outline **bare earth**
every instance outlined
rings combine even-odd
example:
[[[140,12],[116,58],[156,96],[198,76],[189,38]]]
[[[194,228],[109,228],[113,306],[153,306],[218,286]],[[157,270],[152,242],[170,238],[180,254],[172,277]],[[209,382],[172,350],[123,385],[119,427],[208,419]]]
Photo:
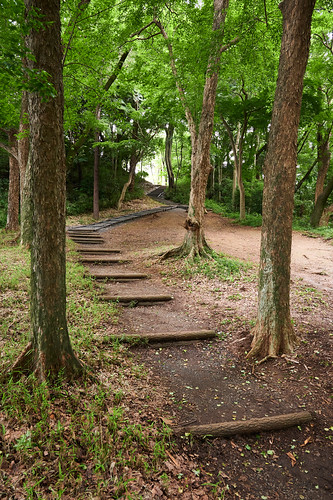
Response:
[[[252,436],[237,436],[231,439],[191,439],[185,436],[177,438],[179,451],[200,465],[198,471],[203,483],[227,487],[226,498],[256,499],[329,499],[332,493],[332,377],[333,299],[333,245],[318,238],[314,239],[295,233],[293,240],[292,263],[292,313],[300,343],[295,354],[254,367],[244,357],[251,344],[251,331],[256,315],[256,277],[259,258],[260,229],[239,226],[220,216],[208,212],[205,222],[207,240],[215,250],[254,264],[252,268],[244,272],[241,277],[231,281],[223,281],[216,277],[208,278],[201,275],[184,276],[179,261],[160,262],[157,254],[181,243],[184,233],[185,210],[178,209],[138,219],[102,233],[107,245],[123,249],[122,256],[131,258],[134,262],[126,264],[112,264],[112,269],[145,272],[151,276],[147,281],[105,284],[106,290],[115,294],[146,293],[167,293],[173,295],[173,300],[164,304],[123,308],[119,324],[110,328],[110,333],[131,333],[177,331],[206,328],[221,332],[216,340],[148,347],[131,348],[151,372],[157,388],[165,400],[163,419],[174,424],[199,423],[239,420],[298,411],[306,409],[314,414],[313,422],[298,428]],[[106,270],[106,266],[89,266],[90,270]],[[197,498],[184,494],[183,498]]]

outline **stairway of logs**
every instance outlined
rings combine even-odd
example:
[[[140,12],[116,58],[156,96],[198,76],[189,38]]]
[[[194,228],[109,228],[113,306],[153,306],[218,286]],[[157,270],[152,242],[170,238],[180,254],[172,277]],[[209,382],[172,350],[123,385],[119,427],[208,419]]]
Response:
[[[135,272],[127,269],[119,269],[123,264],[127,264],[133,262],[129,259],[121,256],[121,249],[106,247],[105,241],[98,231],[84,228],[72,228],[67,230],[67,235],[78,245],[76,250],[79,252],[81,262],[86,265],[102,265],[104,270],[107,265],[107,271],[89,270],[89,274],[96,280],[103,280],[104,282],[121,283],[125,282],[132,283],[141,280],[149,280],[149,274]],[[216,332],[211,330],[200,330],[194,329],[183,331],[164,331],[156,333],[129,333],[126,337],[119,335],[123,340],[140,339],[144,340],[149,343],[154,342],[166,342],[210,339],[216,336]],[[173,296],[165,293],[131,293],[118,294],[106,293],[100,296],[100,300],[117,302],[124,306],[146,306],[165,303],[173,300]],[[115,265],[117,265],[117,270],[113,270]]]

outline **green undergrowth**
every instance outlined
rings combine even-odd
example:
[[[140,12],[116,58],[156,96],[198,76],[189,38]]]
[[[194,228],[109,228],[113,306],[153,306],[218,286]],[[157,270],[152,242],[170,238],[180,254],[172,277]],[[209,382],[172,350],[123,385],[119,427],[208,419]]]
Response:
[[[158,395],[147,383],[147,374],[142,365],[137,365],[129,351],[118,340],[114,340],[110,331],[117,321],[119,313],[116,305],[98,301],[99,288],[86,274],[70,244],[67,254],[67,303],[69,332],[75,353],[91,370],[94,377],[81,379],[70,384],[60,376],[52,386],[40,382],[32,375],[16,380],[0,380],[0,491],[8,498],[46,499],[65,498],[142,498],[140,492],[152,489],[154,483],[167,492],[168,469],[163,465],[171,448],[170,430],[156,415],[160,415]],[[29,282],[30,268],[28,252],[20,247],[3,247],[0,255],[2,266],[0,293],[1,334],[0,347],[2,369],[8,367],[23,349],[30,337],[29,306]],[[179,479],[180,483],[185,483],[186,479]],[[163,471],[163,480],[159,477]]]
[[[180,258],[176,260],[176,268],[179,274],[187,279],[192,278],[198,275],[203,275],[210,279],[219,279],[223,281],[234,281],[240,278],[244,279],[247,274],[249,275],[252,268],[252,264],[237,259],[228,257],[221,253],[211,252],[211,258],[204,258],[196,257],[190,260]]]
[[[261,214],[252,213],[250,214],[246,214],[244,221],[239,219],[239,212],[233,212],[229,210],[222,204],[208,198],[205,203],[206,208],[212,211],[212,212],[234,220],[236,224],[237,223],[248,226],[256,227],[260,227],[262,223],[262,218]]]

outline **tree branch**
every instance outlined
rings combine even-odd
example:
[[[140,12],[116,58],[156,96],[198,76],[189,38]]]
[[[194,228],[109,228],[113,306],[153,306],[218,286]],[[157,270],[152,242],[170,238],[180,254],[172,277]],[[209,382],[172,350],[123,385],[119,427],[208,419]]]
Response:
[[[4,149],[7,152],[17,160],[18,160],[18,154],[15,148],[13,148],[1,142],[0,143],[0,148]]]

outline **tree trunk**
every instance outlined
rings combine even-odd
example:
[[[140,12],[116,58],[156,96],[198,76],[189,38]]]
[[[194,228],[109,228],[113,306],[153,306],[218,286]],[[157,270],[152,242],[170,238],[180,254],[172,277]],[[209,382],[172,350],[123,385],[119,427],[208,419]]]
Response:
[[[263,221],[261,237],[261,248],[259,280],[258,313],[251,350],[247,356],[263,358],[291,352],[296,344],[296,336],[292,326],[290,312],[290,264],[292,233],[292,219],[297,156],[297,137],[302,97],[304,75],[308,58],[311,29],[311,21],[315,0],[285,0],[279,5],[283,15],[283,29],[277,85],[276,89],[267,154],[264,167],[265,180],[263,198]]]
[[[325,208],[326,203],[329,196],[333,190],[333,176],[329,181],[323,192],[318,196],[315,206],[310,218],[310,225],[313,227],[318,227]]]
[[[118,202],[117,206],[117,210],[120,210],[122,207],[126,193],[134,178],[137,162],[138,164],[138,159],[137,152],[133,152],[131,156],[130,163],[129,177],[127,182],[124,185],[120,196]]]
[[[327,173],[330,166],[330,160],[331,156],[330,149],[330,139],[331,131],[330,129],[326,135],[322,125],[319,125],[317,135],[317,145],[318,151],[317,155],[318,161],[318,174],[316,183],[315,198],[315,205],[318,199],[318,198],[324,190],[324,186]]]
[[[19,130],[20,136],[18,142],[18,157],[20,173],[20,194],[21,202],[20,206],[21,224],[21,244],[25,246],[30,246],[32,237],[31,230],[32,218],[30,181],[31,179],[31,172],[29,160],[29,129],[28,106],[28,95],[27,91],[23,91],[21,105],[21,113]]]
[[[168,181],[168,186],[170,190],[174,189],[175,182],[174,179],[174,174],[173,172],[171,154],[172,156],[172,146],[173,140],[174,128],[172,125],[168,124],[168,125],[165,129],[166,134],[165,145],[165,164],[167,169]]]
[[[9,179],[8,202],[7,219],[6,230],[11,231],[19,231],[19,217],[20,195],[20,183],[19,166],[17,154],[17,137],[16,139],[17,130],[11,128],[8,132],[8,138],[9,146],[11,150],[15,151],[15,155],[10,153],[9,158]]]
[[[56,97],[34,93],[29,94],[29,102],[32,204],[33,211],[31,255],[31,316],[33,335],[31,355],[33,367],[40,379],[55,376],[63,369],[66,376],[72,376],[82,370],[81,365],[73,353],[68,334],[66,316],[66,290],[65,273],[66,267],[65,244],[65,184],[66,176],[63,123],[62,49],[60,35],[60,0],[25,0],[26,13],[30,20],[37,12],[39,23],[42,18],[43,27],[31,31],[26,40],[32,56],[28,63],[31,70],[46,71],[56,92]]]
[[[163,27],[160,23],[157,23],[168,44],[172,70],[175,77],[179,93],[185,112],[191,137],[191,187],[188,212],[185,224],[186,232],[182,246],[164,254],[164,258],[175,255],[182,255],[191,258],[201,255],[205,256],[210,253],[210,249],[205,239],[203,225],[207,182],[211,170],[210,155],[210,147],[214,123],[214,116],[216,93],[221,55],[229,46],[222,46],[223,29],[229,0],[214,0],[214,19],[212,29],[214,36],[207,67],[200,120],[198,129],[189,107],[182,87],[179,82],[172,47]]]
[[[97,145],[94,150],[94,176],[93,199],[93,217],[96,221],[99,217],[99,171],[100,153],[100,149]],[[96,120],[100,120],[101,110],[100,105],[96,111]],[[95,142],[99,142],[100,138],[100,132],[96,130],[95,135]]]

